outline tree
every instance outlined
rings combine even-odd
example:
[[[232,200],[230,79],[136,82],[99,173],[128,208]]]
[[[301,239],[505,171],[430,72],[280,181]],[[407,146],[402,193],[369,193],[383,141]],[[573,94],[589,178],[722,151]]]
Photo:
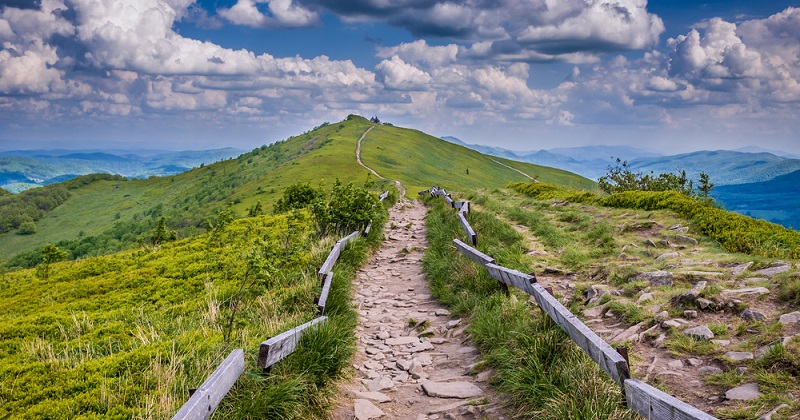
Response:
[[[699,191],[699,195],[703,197],[709,197],[709,194],[715,185],[714,183],[710,183],[710,178],[708,174],[702,172],[699,174],[699,178],[697,190]]]
[[[42,263],[37,270],[37,274],[43,279],[47,279],[49,276],[50,268],[50,264],[63,260],[68,256],[67,252],[60,249],[52,244],[47,244],[42,249]]]
[[[153,246],[156,246],[161,243],[177,239],[177,234],[174,230],[170,230],[167,228],[165,218],[161,217],[159,221],[150,238],[150,241]]]
[[[261,214],[263,210],[262,204],[261,201],[257,201],[257,203],[252,207],[248,210],[248,216],[250,217],[254,217]]]

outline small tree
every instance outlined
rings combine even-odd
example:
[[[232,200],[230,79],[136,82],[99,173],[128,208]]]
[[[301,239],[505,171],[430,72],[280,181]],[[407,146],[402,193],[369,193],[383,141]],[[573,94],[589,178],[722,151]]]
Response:
[[[47,279],[49,276],[50,268],[50,264],[63,260],[68,256],[67,252],[60,249],[52,244],[47,244],[42,249],[42,263],[37,270],[37,274],[43,279]]]
[[[18,229],[17,234],[22,235],[29,235],[33,234],[37,232],[37,228],[35,223],[32,221],[27,221],[20,224]]]
[[[150,238],[150,241],[153,246],[156,246],[160,244],[165,242],[170,241],[177,239],[177,233],[173,230],[167,229],[165,218],[161,217],[159,221]]]
[[[252,207],[248,210],[248,216],[250,217],[254,217],[261,214],[263,210],[262,204],[261,201],[257,201],[257,203]]]
[[[699,175],[699,179],[697,189],[699,191],[699,195],[703,197],[709,197],[710,192],[716,184],[710,182],[710,176],[702,171]]]

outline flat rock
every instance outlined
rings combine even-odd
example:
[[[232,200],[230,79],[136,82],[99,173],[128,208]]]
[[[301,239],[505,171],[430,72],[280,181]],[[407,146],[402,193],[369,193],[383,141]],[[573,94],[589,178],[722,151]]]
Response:
[[[480,388],[473,384],[468,382],[444,382],[422,381],[422,387],[426,394],[432,397],[443,398],[457,398],[461,399],[470,398],[481,396],[483,392]]]
[[[766,319],[766,316],[762,313],[749,309],[745,309],[738,315],[742,318],[748,321],[762,321]]]
[[[754,272],[757,275],[762,275],[767,277],[771,277],[778,274],[785,272],[792,268],[790,264],[779,262],[771,266]]]
[[[355,399],[354,404],[354,414],[356,420],[366,420],[378,418],[382,417],[386,414],[382,410],[375,406],[373,403],[366,399]]]
[[[653,294],[651,293],[644,293],[638,298],[637,303],[640,303],[648,301],[653,299]]]
[[[645,272],[641,273],[634,278],[640,280],[647,280],[651,286],[661,286],[665,285],[672,286],[672,281],[673,277],[672,273],[666,271],[658,270],[660,271],[649,272]]]
[[[724,354],[724,358],[725,357],[735,362],[737,362],[754,359],[753,353],[749,352],[743,352],[729,351]]]
[[[751,287],[753,288],[731,289],[727,289],[720,292],[723,297],[737,295],[735,296],[758,295],[769,294],[770,292],[768,288],[762,287]]]
[[[794,311],[796,312],[793,312],[781,315],[778,320],[781,324],[786,325],[792,324],[800,322],[800,312]]]
[[[597,306],[592,308],[583,311],[583,315],[588,318],[596,318],[602,316],[603,306]]]
[[[369,400],[381,403],[390,402],[391,398],[384,394],[379,392],[365,392],[353,390],[350,392],[357,398]]]
[[[741,274],[753,265],[753,261],[749,262],[748,262],[741,264],[735,266],[730,269],[730,273],[734,276],[737,276]]]
[[[738,400],[747,401],[760,398],[761,394],[757,383],[748,383],[729,390],[725,393],[726,399],[731,400]]]
[[[713,333],[707,326],[698,326],[696,327],[690,328],[684,331],[683,333],[692,337],[696,339],[704,339],[709,340],[715,337]]]
[[[700,368],[697,370],[701,373],[710,375],[713,374],[718,374],[723,372],[723,370],[717,367],[713,366],[704,366]]]
[[[685,235],[676,234],[674,238],[675,242],[677,243],[693,245],[697,245],[698,241],[695,239]]]
[[[379,376],[369,381],[364,381],[364,384],[369,392],[378,392],[391,389],[394,387],[392,380],[384,377]]]
[[[412,344],[417,345],[421,343],[418,337],[405,336],[403,337],[398,337],[386,339],[385,342],[386,345],[395,346],[407,345]]]
[[[681,255],[677,252],[667,252],[662,254],[655,258],[656,262],[661,260],[671,258],[676,258],[680,256]]]

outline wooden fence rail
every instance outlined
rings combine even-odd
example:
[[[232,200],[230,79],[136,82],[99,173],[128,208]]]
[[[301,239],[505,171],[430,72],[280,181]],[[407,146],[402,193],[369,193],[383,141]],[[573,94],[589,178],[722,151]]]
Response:
[[[306,323],[277,335],[261,343],[258,356],[258,365],[265,370],[294,352],[304,332],[315,326],[326,322],[328,318],[323,316],[333,277],[332,269],[347,243],[356,239],[361,232],[355,231],[336,242],[328,256],[318,272],[318,276],[322,279],[321,292],[319,297],[314,299],[318,309],[318,317]],[[174,416],[172,420],[206,419],[210,418],[217,406],[244,371],[244,353],[242,349],[236,349],[223,362],[195,392]],[[372,225],[371,219],[363,233],[364,237],[368,234]],[[378,197],[381,202],[389,196],[387,190]]]
[[[258,358],[258,366],[264,369],[268,368],[281,360],[295,351],[296,347],[305,331],[316,325],[327,321],[327,316],[321,316],[299,326],[284,332],[261,343]]]
[[[185,420],[206,419],[210,418],[218,405],[236,381],[244,371],[244,353],[242,349],[237,349],[232,351],[228,357],[221,364],[192,395],[189,399],[172,418],[174,420]]]
[[[487,269],[490,277],[500,282],[504,287],[513,286],[534,297],[537,304],[572,340],[620,386],[625,395],[629,408],[647,419],[656,420],[715,420],[716,418],[690,405],[643,382],[630,378],[630,366],[625,358],[582,322],[537,282],[535,276],[523,273],[497,265],[493,258],[464,243],[458,239],[453,239],[456,249],[468,258]],[[456,202],[451,206],[459,209],[458,216],[464,226],[466,220],[464,216],[464,208],[468,209],[468,202]],[[435,187],[419,194],[443,195],[443,191]]]

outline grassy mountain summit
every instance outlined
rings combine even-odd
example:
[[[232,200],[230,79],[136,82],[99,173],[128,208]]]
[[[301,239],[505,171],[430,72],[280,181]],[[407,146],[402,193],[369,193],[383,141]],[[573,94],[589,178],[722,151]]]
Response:
[[[311,186],[330,185],[338,178],[345,182],[363,183],[371,174],[357,163],[355,154],[358,140],[371,127],[362,144],[362,160],[382,176],[400,181],[410,190],[426,188],[435,183],[447,187],[500,187],[511,182],[529,180],[523,173],[544,181],[592,190],[595,185],[589,180],[565,171],[495,158],[449,143],[415,130],[372,123],[360,116],[350,116],[346,120],[332,124],[325,123],[305,133],[253,150],[238,157],[198,168],[173,176],[130,180],[80,178],[64,183],[70,195],[63,203],[32,215],[28,221],[36,223],[35,233],[21,235],[16,226],[4,232],[0,229],[0,261],[12,261],[11,266],[30,266],[38,262],[38,248],[48,243],[54,243],[70,252],[72,258],[97,255],[128,249],[162,217],[181,238],[203,233],[206,219],[212,221],[230,203],[235,214],[242,216],[259,203],[268,212],[285,188],[298,182],[308,182]],[[0,197],[0,212],[16,207],[26,196]],[[62,182],[31,191],[40,193],[61,188]],[[377,187],[389,188],[393,181],[382,181]]]

